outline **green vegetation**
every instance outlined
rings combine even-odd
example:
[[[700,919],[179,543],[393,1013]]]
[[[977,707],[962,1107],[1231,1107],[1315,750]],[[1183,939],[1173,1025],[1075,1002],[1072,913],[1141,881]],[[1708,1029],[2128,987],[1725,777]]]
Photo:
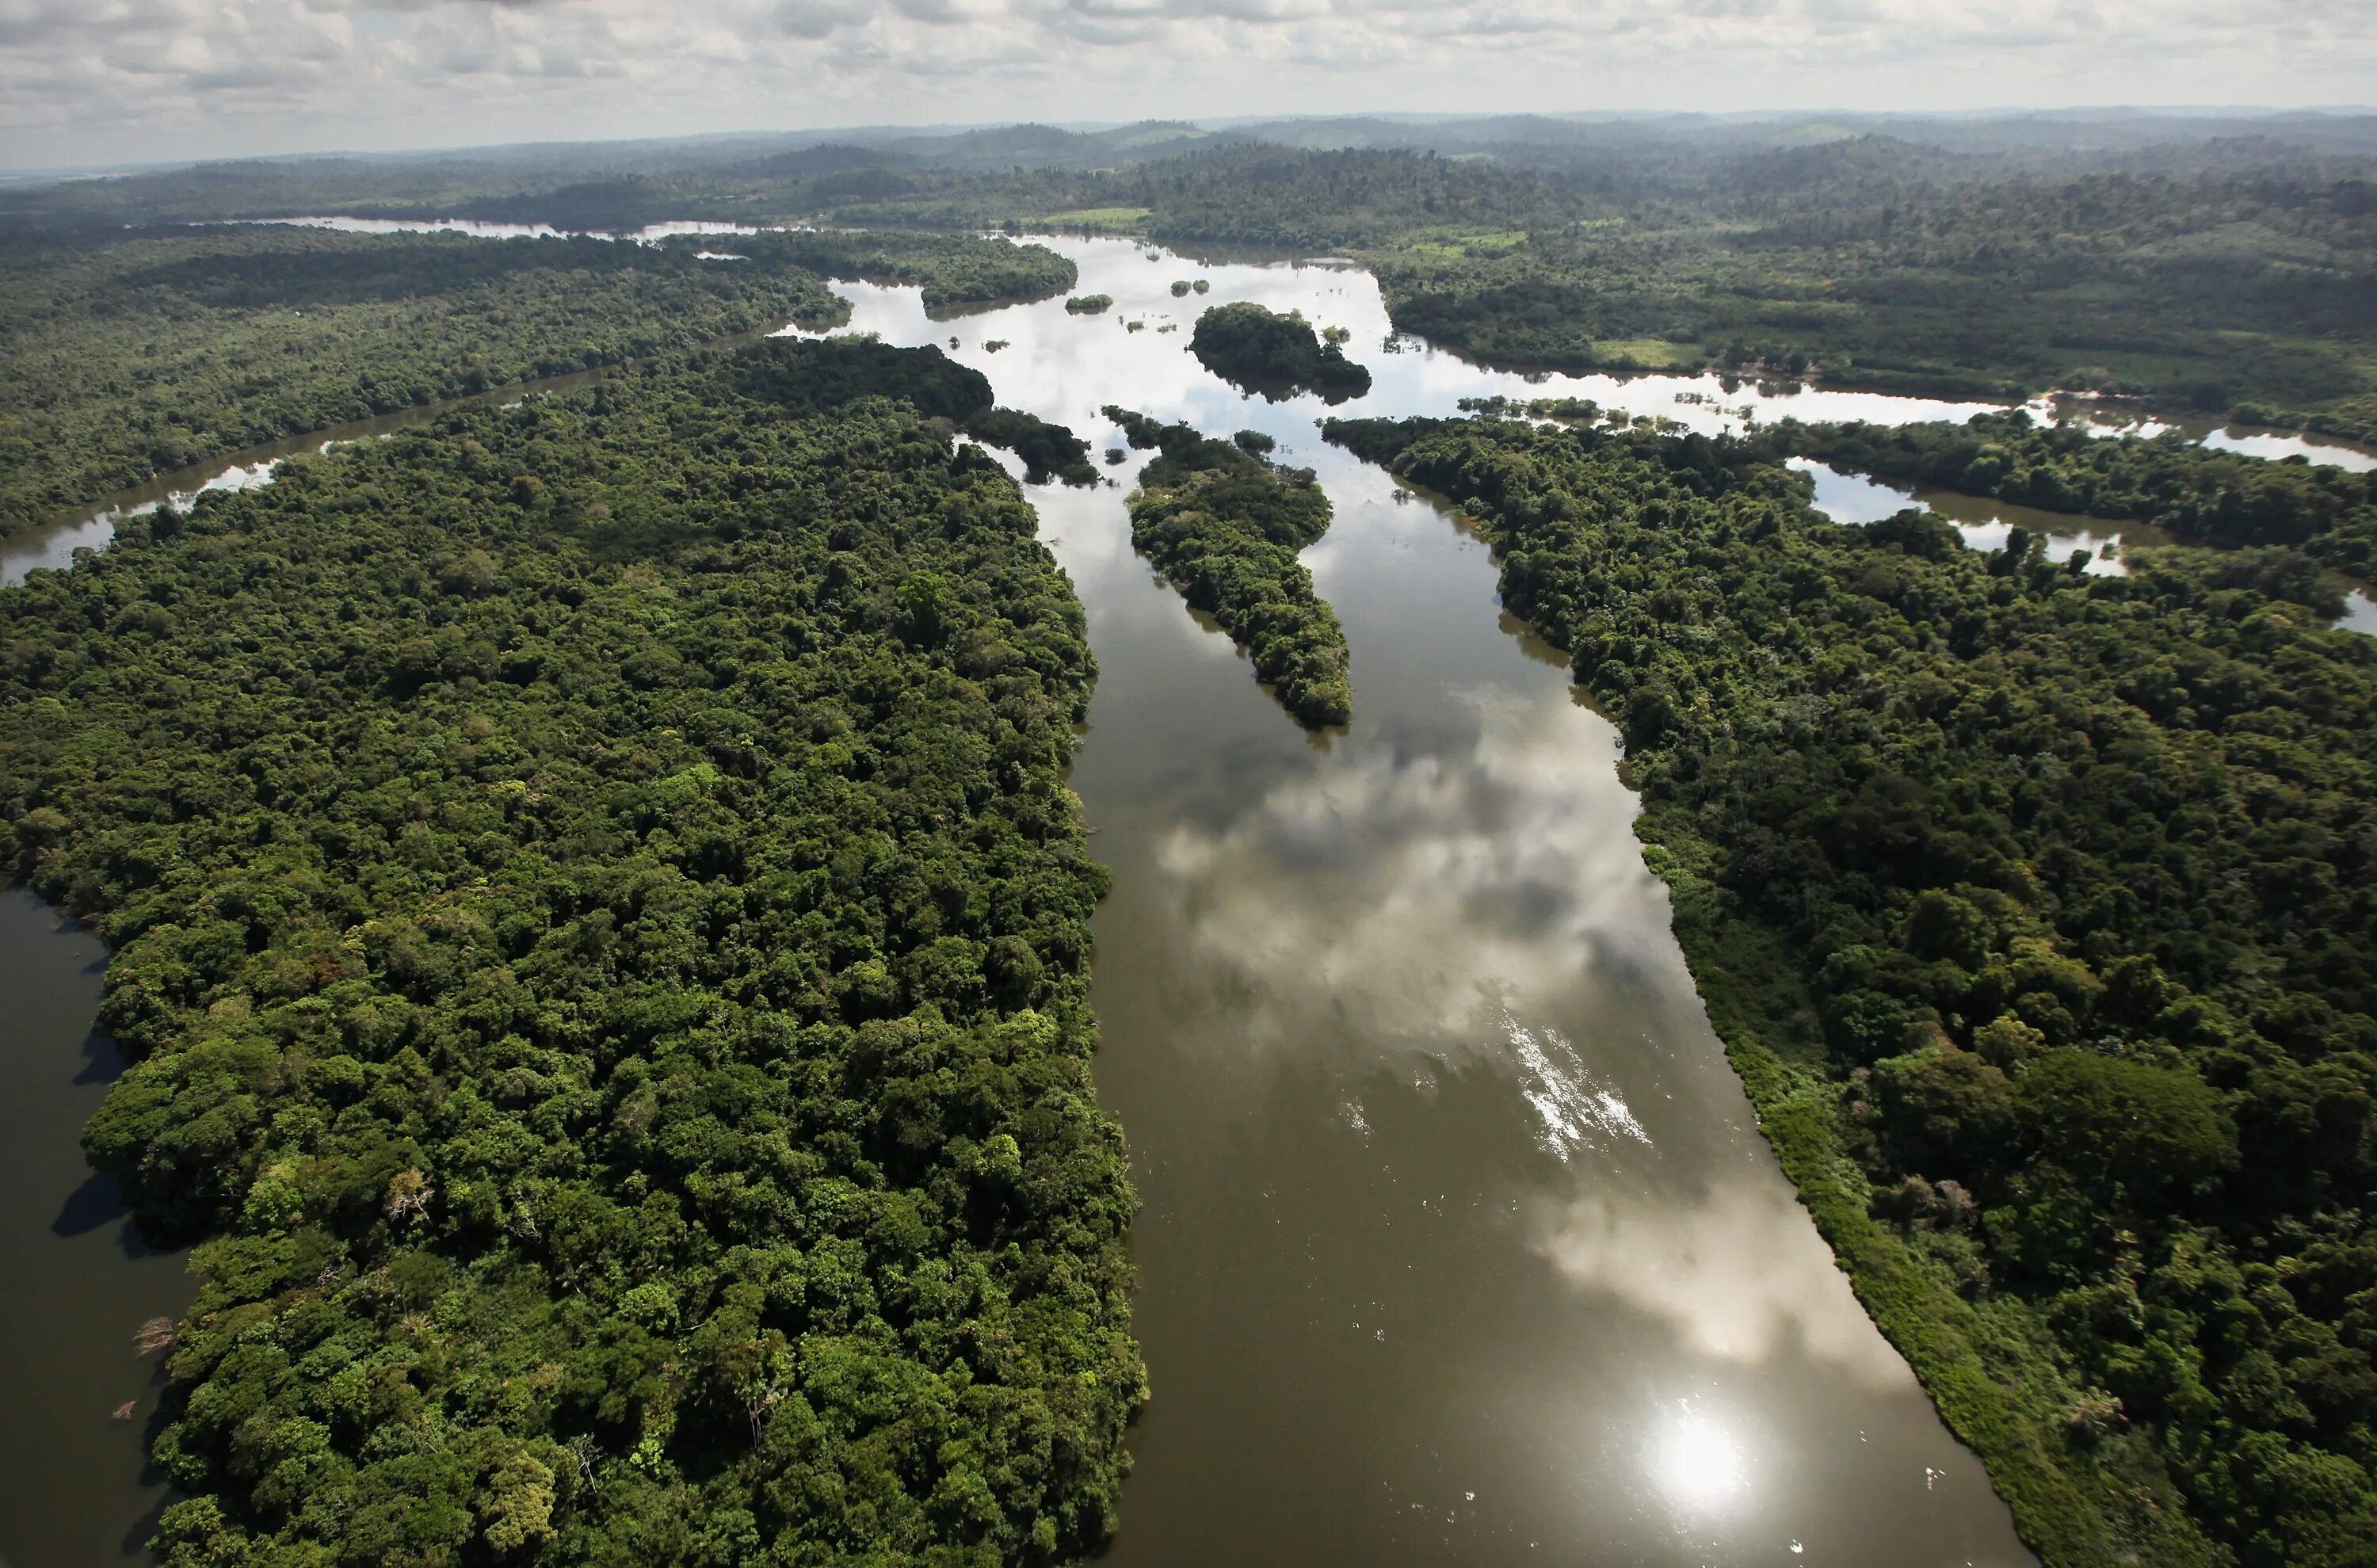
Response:
[[[205,1287],[177,1334],[157,1460],[181,1491],[160,1526],[168,1568],[210,1563],[1054,1563],[1088,1553],[1112,1530],[1125,1423],[1145,1394],[1129,1322],[1125,1164],[1089,1083],[1088,918],[1105,884],[1062,777],[1093,678],[1081,613],[1009,480],[909,402],[968,395],[937,351],[784,341],[643,364],[581,394],[450,413],[429,428],[287,466],[274,485],[128,524],[104,556],[0,595],[0,858],[112,944],[102,1021],[134,1063],[85,1135],[152,1235],[191,1241]]]
[[[488,241],[451,235],[362,236],[289,227],[140,234],[93,243],[54,236],[12,239],[0,264],[0,313],[10,351],[0,362],[0,535],[45,521],[63,509],[239,448],[534,377],[608,365],[790,321],[826,326],[847,312],[814,273],[762,262],[723,265],[698,262],[690,252],[588,240]]]
[[[1060,291],[1073,282],[1073,265],[1043,247],[965,236],[815,234],[739,236],[743,263],[700,262],[694,243],[648,246],[590,239],[488,240],[453,234],[359,235],[280,225],[119,235],[18,233],[0,244],[0,317],[11,348],[0,364],[0,536],[47,520],[65,509],[230,451],[357,419],[796,322],[817,328],[843,320],[848,306],[826,287],[827,276],[922,285],[928,305]]]
[[[2173,433],[2152,438],[2096,437],[2077,426],[2039,426],[2022,410],[1977,416],[1964,426],[1941,423],[1895,426],[1784,423],[1764,432],[1769,448],[1899,481],[1930,485],[2047,509],[2150,523],[2183,542],[2220,547],[2280,546],[2294,548],[2331,568],[2364,576],[2377,573],[2377,475],[2295,461],[2273,462],[2199,446]]]
[[[2238,411],[2344,436],[2377,438],[2377,216],[2366,196],[2377,162],[2368,119],[2137,120],[2134,134],[2102,121],[1929,121],[1904,116],[1822,124],[1620,126],[1506,117],[1441,125],[1303,121],[1222,134],[1181,126],[1079,135],[1040,126],[751,152],[655,146],[515,160],[238,163],[0,192],[0,223],[83,227],[314,211],[453,215],[614,229],[683,218],[974,230],[1051,226],[1351,254],[1379,275],[1395,326],[1499,365],[1564,369],[1714,367],[1894,390],[2019,397],[2062,386],[2123,392],[2187,411]]]
[[[1114,302],[1111,294],[1100,293],[1075,296],[1066,299],[1065,308],[1069,314],[1096,314],[1105,312],[1111,307]]]
[[[1245,389],[1259,391],[1270,401],[1280,401],[1309,391],[1332,403],[1364,394],[1372,383],[1368,369],[1345,358],[1337,341],[1324,341],[1296,311],[1282,316],[1256,304],[1243,302],[1210,307],[1200,316],[1191,337],[1191,351],[1208,369]]]
[[[1149,215],[1148,209],[1129,207],[1081,208],[1044,214],[1034,221],[1036,225],[1057,229],[1126,233],[1138,229]]]
[[[1074,262],[1045,247],[976,236],[830,231],[793,231],[735,236],[735,252],[756,259],[763,257],[833,279],[855,279],[880,284],[918,287],[928,316],[940,316],[969,305],[1049,298],[1073,286],[1079,275]]]
[[[1247,443],[1208,439],[1185,424],[1165,426],[1141,413],[1111,406],[1103,411],[1121,426],[1132,447],[1161,449],[1143,472],[1129,502],[1133,545],[1162,569],[1193,608],[1208,612],[1248,652],[1259,677],[1272,684],[1287,712],[1310,729],[1347,724],[1352,712],[1347,646],[1335,612],[1315,592],[1310,573],[1296,556],[1327,532],[1332,507],[1310,472],[1268,463]]]
[[[1351,251],[1377,274],[1397,328],[1500,365],[1571,370],[1711,365],[1897,391],[2021,397],[2059,386],[2123,391],[2178,407],[2222,411],[2243,402],[2298,412],[2283,417],[2343,435],[2377,435],[2377,220],[2364,197],[2369,169],[2299,157],[2242,171],[2041,175],[2018,167],[1980,168],[1886,138],[1711,161],[1644,150],[1575,175],[1379,150],[1296,153],[1275,147],[1207,150],[1113,176],[1153,208],[1148,233],[1167,242],[1222,241]]]
[[[2377,438],[2377,210],[2365,199],[2372,160],[2323,158],[2280,144],[2206,144],[2101,168],[2050,170],[2025,157],[1974,158],[1884,136],[1859,136],[1801,148],[1706,150],[1616,142],[1559,160],[1521,145],[1475,160],[1383,149],[1210,148],[1105,174],[1039,172],[940,181],[930,193],[852,206],[853,221],[1025,221],[1061,188],[1069,202],[1108,199],[1147,209],[1143,232],[1168,244],[1249,244],[1353,255],[1377,275],[1395,327],[1499,365],[1565,370],[1713,368],[1909,393],[2022,398],[2059,387],[2120,391],[2171,409],[2244,413],[2347,437]]]
[[[2260,1568],[2365,1564],[2377,1517],[2377,1253],[2367,1222],[2377,1208],[2377,641],[2324,628],[2334,599],[2313,563],[2284,550],[2140,552],[2126,577],[2089,577],[2045,559],[2028,538],[1989,556],[1964,548],[1944,521],[1915,510],[1865,529],[1831,524],[1762,446],[1485,421],[1332,424],[1330,436],[1480,518],[1499,556],[1506,603],[1571,654],[1577,676],[1622,726],[1648,861],[1673,887],[1678,935],[1770,1137],[1869,1308],[1990,1472],[2049,1564],[2230,1562]]]
[[[987,444],[1012,449],[1024,462],[1029,479],[1037,484],[1056,476],[1074,485],[1095,485],[1098,476],[1088,462],[1089,447],[1068,428],[1019,411],[993,407],[990,383],[981,373],[947,358],[938,349],[907,350],[864,338],[830,340],[773,353],[738,356],[724,374],[745,393],[781,408],[811,411],[834,408],[868,394],[894,398]]]

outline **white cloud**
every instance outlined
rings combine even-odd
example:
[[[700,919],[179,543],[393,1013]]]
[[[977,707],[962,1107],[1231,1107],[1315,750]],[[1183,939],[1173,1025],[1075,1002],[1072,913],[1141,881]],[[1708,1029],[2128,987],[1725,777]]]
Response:
[[[1539,1218],[1535,1245],[1573,1285],[1592,1294],[1611,1297],[1675,1325],[1687,1347],[1702,1356],[1751,1366],[1793,1354],[1825,1363],[1864,1385],[1887,1391],[1912,1387],[1912,1374],[1857,1303],[1852,1288],[1784,1181],[1727,1177],[1697,1201],[1597,1191]]]
[[[528,138],[594,138],[833,125],[1445,109],[1833,107],[1946,108],[2007,102],[2326,103],[2361,99],[2377,73],[2377,7],[2277,0],[2246,12],[2207,0],[0,0],[0,118],[18,166],[332,148],[398,148]]]

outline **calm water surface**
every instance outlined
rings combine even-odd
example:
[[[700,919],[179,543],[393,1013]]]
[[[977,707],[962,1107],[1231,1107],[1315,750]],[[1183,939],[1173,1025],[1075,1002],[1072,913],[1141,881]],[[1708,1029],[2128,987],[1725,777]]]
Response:
[[[105,951],[95,938],[62,921],[29,892],[6,888],[0,897],[0,1563],[20,1568],[108,1564],[140,1555],[162,1494],[144,1478],[143,1445],[162,1384],[160,1362],[138,1355],[134,1334],[149,1317],[177,1317],[196,1293],[177,1254],[152,1253],[141,1244],[110,1182],[89,1170],[78,1145],[79,1131],[123,1066],[110,1043],[91,1034]]]
[[[2029,1562],[1998,1499],[1858,1306],[1762,1140],[1674,946],[1664,889],[1642,866],[1612,726],[1576,701],[1561,662],[1499,613],[1487,550],[1444,512],[1317,439],[1318,403],[1250,400],[1208,376],[1185,351],[1186,328],[1203,305],[1248,298],[1348,329],[1377,386],[1340,413],[1448,413],[1462,395],[1583,395],[1714,427],[1706,381],[1501,377],[1409,343],[1394,353],[1376,288],[1363,273],[1320,266],[1201,266],[1124,242],[1055,241],[1117,305],[1105,317],[1067,317],[1058,302],[928,323],[914,292],[854,287],[854,329],[944,348],[989,375],[1000,400],[1121,446],[1097,408],[1112,401],[1218,433],[1258,427],[1320,475],[1338,515],[1307,559],[1348,628],[1356,721],[1345,734],[1308,738],[1130,547],[1123,502],[1139,453],[1099,490],[1036,489],[1044,530],[1084,599],[1102,675],[1074,781],[1117,884],[1096,922],[1101,1096],[1127,1128],[1141,1194],[1139,1324],[1154,1387],[1112,1559],[1123,1568],[1240,1562],[1989,1565]],[[1905,400],[1809,392],[1807,416],[1910,418]],[[1207,276],[1212,294],[1175,301],[1172,280]]]
[[[989,375],[1000,399],[1119,447],[1097,407],[1115,401],[1218,433],[1259,427],[1321,475],[1337,521],[1307,558],[1349,632],[1356,721],[1344,734],[1308,738],[1130,547],[1123,501],[1141,454],[1109,471],[1116,485],[1033,491],[1048,538],[1084,601],[1102,674],[1074,780],[1117,885],[1096,921],[1101,1095],[1127,1128],[1140,1192],[1138,1322],[1154,1387],[1112,1559],[1121,1568],[1242,1562],[1791,1564],[2002,1568],[2030,1562],[1986,1479],[1862,1312],[1756,1130],[1673,943],[1664,888],[1642,868],[1612,726],[1576,700],[1560,662],[1499,612],[1487,551],[1450,515],[1317,439],[1318,404],[1243,398],[1186,353],[1187,327],[1204,305],[1248,298],[1347,329],[1378,385],[1342,413],[1450,413],[1463,395],[1581,395],[1715,429],[1760,396],[1694,379],[1499,376],[1391,335],[1374,283],[1344,267],[1193,263],[1124,241],[1061,240],[1087,291],[1116,296],[1105,317],[1069,317],[1057,300],[931,323],[914,292],[852,286],[856,329],[943,347]],[[73,1140],[106,1074],[86,1045],[99,952],[20,898],[0,951],[55,1018],[14,1009],[12,1068],[53,1087],[10,1096],[8,1258],[15,1345],[42,1348],[8,1371],[0,1550],[22,1567],[107,1560],[154,1501],[140,1489],[136,1429],[106,1412],[149,1389],[127,1336],[188,1289],[169,1260],[126,1261],[120,1220],[60,1236],[55,1222],[85,1180]],[[1813,390],[1787,401],[1804,418],[1955,418],[1978,407]],[[1199,275],[1212,293],[1176,301],[1170,281]]]

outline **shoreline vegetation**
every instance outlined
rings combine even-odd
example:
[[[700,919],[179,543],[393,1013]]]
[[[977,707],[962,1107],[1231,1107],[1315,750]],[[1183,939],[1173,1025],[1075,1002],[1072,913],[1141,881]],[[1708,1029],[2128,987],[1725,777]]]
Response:
[[[1266,460],[1270,439],[1251,430],[1227,441],[1208,437],[1186,424],[1164,425],[1144,414],[1110,405],[1102,412],[1122,428],[1130,447],[1160,452],[1145,468],[1129,502],[1132,545],[1158,567],[1191,608],[1210,614],[1248,655],[1259,678],[1271,685],[1283,707],[1305,727],[1317,730],[1349,723],[1352,713],[1348,650],[1343,626],[1297,556],[1327,533],[1332,505],[1309,470],[1287,468]]]
[[[2363,579],[2377,575],[2377,472],[2355,473],[2330,465],[2277,462],[2205,448],[2176,436],[2104,437],[2077,427],[2039,425],[2023,409],[1976,417],[1963,425],[1930,423],[1892,426],[1862,424],[1803,425],[1788,419],[1764,430],[1758,440],[1774,453],[1803,456],[1888,481],[1931,485],[2041,509],[2150,524],[2183,544],[2224,549],[2276,547],[2296,550],[2328,569]]]
[[[1118,1131],[1091,1092],[1087,921],[1106,885],[1063,776],[1094,676],[1081,608],[1008,475],[917,405],[975,407],[969,377],[934,353],[829,339],[647,361],[582,393],[454,413],[427,428],[287,466],[275,484],[128,521],[109,552],[4,595],[0,850],[12,872],[110,943],[102,1023],[133,1063],[84,1135],[150,1236],[194,1246],[201,1295],[174,1331],[156,1462],[180,1492],[159,1522],[161,1561],[428,1561],[532,1552],[566,1561],[1070,1562],[1107,1538],[1145,1374],[1129,1331],[1129,1188]]]
[[[1645,862],[1670,884],[1677,931],[1714,1021],[1786,1170],[1874,1318],[1989,1472],[2049,1568],[2120,1561],[2281,1568],[2362,1563],[2377,1498],[2369,1426],[2377,1250],[2367,1238],[2377,993],[2368,820],[2377,784],[2377,646],[2323,625],[2329,589],[2313,561],[2281,549],[2139,551],[2124,578],[2083,577],[2021,535],[1985,556],[1920,509],[1863,528],[1830,522],[1760,441],[1557,429],[1494,419],[1331,422],[1328,437],[1476,517],[1500,560],[1506,604],[1557,647],[1623,732]]]

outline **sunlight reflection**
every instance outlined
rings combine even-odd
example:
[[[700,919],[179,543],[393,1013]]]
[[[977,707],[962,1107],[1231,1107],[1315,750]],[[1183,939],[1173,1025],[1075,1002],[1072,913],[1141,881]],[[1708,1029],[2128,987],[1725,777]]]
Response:
[[[1739,1439],[1719,1421],[1685,1405],[1661,1423],[1651,1442],[1648,1465],[1653,1480],[1673,1506],[1703,1514],[1743,1495],[1749,1490],[1750,1470]]]

